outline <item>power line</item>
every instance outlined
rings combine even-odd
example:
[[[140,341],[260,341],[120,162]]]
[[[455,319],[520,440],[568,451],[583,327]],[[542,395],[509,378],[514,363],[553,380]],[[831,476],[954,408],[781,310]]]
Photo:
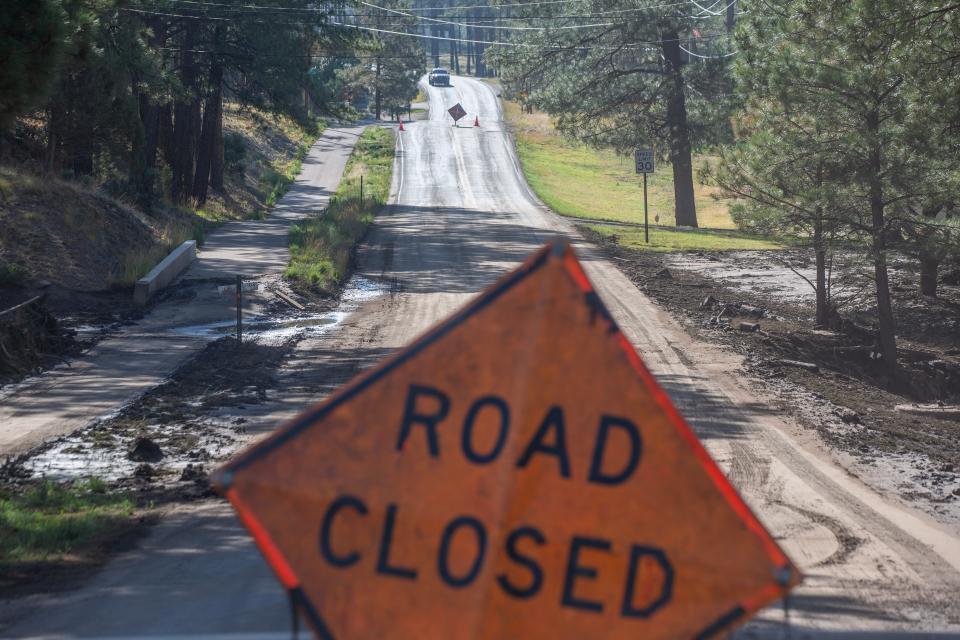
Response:
[[[235,57],[251,57],[271,59],[287,59],[298,58],[309,59],[354,60],[395,60],[406,59],[413,60],[426,58],[426,54],[414,55],[354,55],[348,52],[342,52],[332,53],[328,52],[297,55],[284,55],[253,53],[245,54],[199,49],[190,49],[182,47],[165,47],[155,47],[156,49],[189,53],[216,55]]]
[[[645,43],[633,43],[616,46],[582,46],[564,47],[559,45],[545,46],[530,43],[503,41],[493,41],[457,38],[422,34],[382,29],[358,25],[354,25],[332,22],[330,24],[371,32],[414,37],[422,39],[449,41],[464,43],[480,44],[524,48],[546,49],[593,50],[618,50],[622,49],[643,50],[650,50],[650,47],[640,47],[639,45]]]
[[[544,45],[522,42],[481,40],[429,35],[423,34],[377,28],[328,20],[325,24],[332,26],[357,29],[366,32],[413,37],[421,39],[447,41],[475,44],[494,45],[524,48],[532,48],[544,50],[575,50],[579,51],[592,50],[654,50],[665,42],[685,42],[691,38],[682,38],[654,41],[640,41],[619,45],[564,46],[560,45]],[[236,21],[237,17],[232,18],[178,14],[122,7],[118,10],[143,14],[188,19],[221,21]],[[705,56],[687,51],[696,57],[707,58],[712,56]],[[701,36],[700,39],[706,39],[725,36]],[[301,25],[301,22],[290,22],[289,24]],[[419,16],[408,16],[416,18]],[[471,26],[465,24],[461,26]]]
[[[137,9],[126,7],[120,7],[119,11],[131,12],[140,14],[153,15],[186,19],[192,19],[218,21],[232,21],[232,18],[204,16],[185,15],[168,13]]]
[[[471,24],[446,20],[424,16],[420,16],[394,9],[387,8],[370,3],[363,0],[357,0],[359,4],[376,9],[425,21],[468,27],[476,26]],[[507,26],[499,25],[495,28],[507,30],[546,30],[550,29],[557,30],[564,30],[597,27],[615,26],[618,23],[595,23],[597,24],[575,25],[567,25],[552,27],[529,27]]]
[[[311,7],[290,7],[259,5],[241,5],[213,2],[202,0],[156,0],[160,2],[177,3],[199,6],[209,6],[218,7],[228,11],[296,12],[307,13],[332,13],[327,9]],[[497,20],[513,20],[530,18],[579,17],[592,17],[625,13],[651,11],[649,10],[690,5],[691,0],[686,1],[630,8],[609,10],[565,16],[508,16],[504,17],[490,16],[482,16],[486,19]],[[576,2],[580,0],[539,0],[531,2],[512,3],[499,5],[453,5],[446,7],[430,7],[408,8],[413,12],[437,10],[487,8],[500,9],[514,7],[544,5]],[[679,18],[700,16],[675,16]]]
[[[546,27],[518,27],[493,24],[498,22],[544,19],[573,19],[584,18],[588,19],[686,5],[689,1],[683,2],[585,13],[545,15],[499,16],[453,16],[447,15],[443,18],[451,18],[468,19],[469,23],[416,15],[403,11],[362,2],[361,3],[376,9],[432,22],[472,27],[487,26],[510,30],[538,30]],[[254,5],[238,5],[197,0],[154,0],[159,3],[218,7],[221,11],[232,12],[241,15],[268,14],[274,12],[299,12],[315,14],[338,15],[342,17],[381,17],[377,14],[361,13],[342,14],[323,9]],[[710,15],[683,15],[669,16],[670,19],[681,19],[696,20],[717,16],[722,14]],[[596,26],[612,26],[613,22],[594,25],[565,25],[552,28],[561,29],[569,29]],[[195,17],[190,15],[169,14],[173,17]],[[521,3],[511,5],[489,5],[493,7],[506,6],[522,6]],[[421,11],[426,9],[412,8],[407,11]],[[724,0],[717,0],[713,6]],[[452,6],[451,8],[472,8]],[[572,0],[562,0],[567,3]],[[733,0],[730,6],[737,1]]]
[[[703,55],[689,50],[682,46],[678,44],[678,46],[681,50],[689,55],[702,59],[721,59],[733,56],[740,52],[736,51],[718,55]]]
[[[581,0],[537,0],[533,1],[498,4],[470,5],[453,5],[446,7],[427,7],[411,8],[411,11],[425,11],[455,9],[465,9],[488,8],[499,9],[512,7],[563,4],[574,2],[578,2]],[[623,11],[646,11],[652,9],[688,5],[691,0],[687,0],[681,2],[620,10]]]

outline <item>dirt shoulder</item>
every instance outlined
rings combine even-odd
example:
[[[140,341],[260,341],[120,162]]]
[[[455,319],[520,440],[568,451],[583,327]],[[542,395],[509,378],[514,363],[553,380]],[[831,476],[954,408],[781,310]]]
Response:
[[[898,307],[903,370],[913,393],[894,393],[883,369],[870,356],[873,337],[860,333],[864,325],[852,322],[848,331],[814,330],[811,306],[785,298],[760,273],[764,264],[803,261],[800,252],[744,252],[739,256],[726,252],[658,253],[624,247],[614,239],[581,226],[581,232],[604,251],[641,290],[681,320],[686,330],[697,338],[724,345],[745,355],[745,374],[764,394],[773,395],[782,409],[796,416],[804,426],[816,430],[841,464],[882,491],[889,491],[949,522],[960,523],[960,440],[956,439],[960,422],[898,411],[896,407],[918,400],[956,402],[960,394],[960,364],[957,360],[957,342],[950,336],[960,319],[952,288],[944,291],[944,301],[915,300],[906,276],[895,283],[902,302]],[[850,314],[862,323],[869,312],[861,311]],[[738,267],[740,278],[730,275]]]

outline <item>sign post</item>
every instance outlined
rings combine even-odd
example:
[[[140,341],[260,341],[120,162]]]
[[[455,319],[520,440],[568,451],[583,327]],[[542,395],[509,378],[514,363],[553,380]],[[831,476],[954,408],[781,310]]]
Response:
[[[242,277],[239,275],[236,276],[236,311],[237,315],[236,332],[236,336],[238,344],[242,344]]]
[[[715,637],[744,622],[762,607],[786,595],[800,580],[799,572],[711,458],[610,315],[566,240],[558,240],[542,248],[455,314],[227,463],[213,477],[214,486],[230,501],[293,602],[319,637],[326,639],[443,638],[450,640]]]
[[[448,111],[454,120],[454,126],[457,126],[458,121],[463,118],[466,114],[465,110],[459,102],[452,107]]]
[[[635,161],[636,173],[643,175],[643,190],[645,243],[649,244],[649,237],[647,187],[647,174],[655,172],[655,164],[654,153],[652,149],[637,149],[635,152]]]

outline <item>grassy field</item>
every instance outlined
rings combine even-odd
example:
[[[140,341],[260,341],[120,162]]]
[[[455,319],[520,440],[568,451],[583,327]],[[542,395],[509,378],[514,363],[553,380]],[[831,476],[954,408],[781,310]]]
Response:
[[[598,150],[567,141],[554,130],[548,115],[543,113],[523,114],[518,104],[504,101],[505,115],[515,134],[521,164],[527,180],[536,193],[553,211],[566,216],[623,222],[643,223],[642,177],[635,174],[632,158],[619,156],[610,150]],[[674,204],[672,172],[669,165],[659,163],[655,174],[648,176],[648,199],[650,224],[674,226]],[[715,198],[717,189],[695,184],[697,213],[700,226],[706,228],[733,229],[726,202]]]
[[[33,563],[59,559],[110,536],[115,529],[130,522],[134,509],[134,503],[125,495],[107,492],[104,484],[95,478],[70,486],[60,485],[47,481],[32,487],[21,493],[6,493],[0,489],[0,572],[19,563]]]
[[[696,250],[767,250],[783,248],[780,244],[767,240],[743,235],[735,232],[721,231],[651,228],[649,245],[645,241],[643,227],[633,227],[602,225],[584,225],[587,229],[619,244],[626,247],[661,252]]]
[[[363,132],[351,155],[341,182],[328,207],[314,217],[294,226],[290,232],[291,261],[284,275],[296,283],[320,292],[333,292],[348,277],[356,244],[362,239],[377,213],[385,204],[389,194],[394,154],[394,139],[392,130],[371,126]],[[363,200],[360,199],[360,183],[363,176]]]

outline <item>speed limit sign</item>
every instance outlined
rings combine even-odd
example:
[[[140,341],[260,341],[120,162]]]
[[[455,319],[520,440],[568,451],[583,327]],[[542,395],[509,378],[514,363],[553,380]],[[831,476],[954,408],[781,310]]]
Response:
[[[651,149],[637,149],[635,152],[635,165],[637,174],[643,174],[654,173],[655,169],[654,151]]]

